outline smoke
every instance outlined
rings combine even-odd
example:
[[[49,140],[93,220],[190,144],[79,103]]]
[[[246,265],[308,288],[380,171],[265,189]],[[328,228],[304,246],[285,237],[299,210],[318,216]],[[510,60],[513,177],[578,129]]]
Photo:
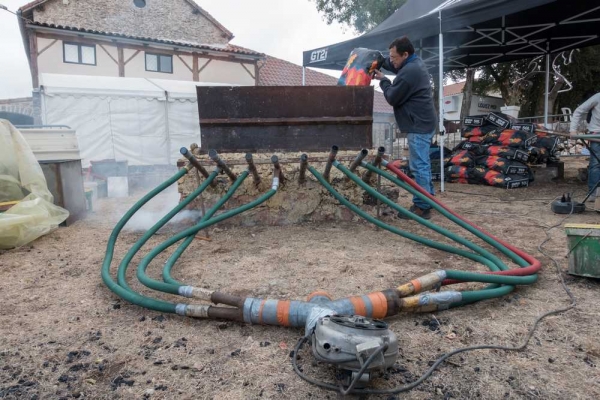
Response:
[[[179,204],[180,198],[175,186],[172,191],[168,189],[164,193],[155,197],[134,215],[127,223],[124,228],[125,230],[138,231],[145,231],[149,229],[175,207]],[[169,226],[178,225],[191,225],[197,222],[202,216],[202,212],[198,210],[182,210],[171,219],[164,227],[168,228]]]

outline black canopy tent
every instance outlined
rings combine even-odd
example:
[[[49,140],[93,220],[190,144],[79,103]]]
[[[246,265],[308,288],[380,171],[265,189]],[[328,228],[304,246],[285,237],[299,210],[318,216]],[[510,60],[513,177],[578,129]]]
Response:
[[[444,70],[473,67],[540,56],[546,56],[546,89],[549,85],[551,54],[582,47],[600,44],[600,0],[409,0],[386,20],[369,32],[351,40],[304,52],[302,66],[338,70],[342,70],[352,49],[359,47],[376,49],[388,54],[388,46],[394,38],[407,35],[415,46],[417,52],[429,68],[437,68],[441,82]],[[443,92],[439,91],[440,128],[443,129]],[[545,113],[545,124],[548,116],[548,90],[546,90]]]

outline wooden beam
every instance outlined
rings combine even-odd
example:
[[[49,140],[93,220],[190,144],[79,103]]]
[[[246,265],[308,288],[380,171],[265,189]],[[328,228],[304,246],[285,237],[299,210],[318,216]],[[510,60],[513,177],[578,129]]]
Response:
[[[198,71],[198,77],[202,71],[209,65],[212,60],[213,59],[208,59],[208,60]]]
[[[44,33],[37,33],[38,37],[42,38],[55,39],[71,42],[84,44],[97,45],[101,44],[108,45],[112,43],[121,43],[124,49],[129,49],[143,51],[149,51],[155,54],[188,56],[196,49],[190,49],[190,52],[183,52],[175,50],[168,51],[164,49],[151,47],[150,45],[138,45],[127,43],[122,43],[118,39],[108,38],[105,40],[92,39],[78,36]],[[224,55],[220,56],[204,53],[198,49],[199,57],[232,62],[240,62],[240,59],[236,59],[234,55]],[[255,60],[243,60],[248,63],[251,63]],[[157,45],[161,45],[158,42]]]
[[[37,41],[37,37],[35,31],[29,30],[29,47],[31,65],[32,85],[34,89],[39,88],[39,75],[38,60],[37,56],[38,54]]]
[[[245,63],[240,63],[240,64],[253,79],[256,79],[254,74],[252,74],[250,70],[243,64]]]
[[[127,64],[141,52],[141,50],[138,50],[124,62],[125,66]]]
[[[55,44],[58,40],[59,39],[54,39],[52,42],[39,51],[38,51],[37,55],[39,56],[40,55],[44,52],[49,48]]]
[[[258,86],[259,86],[260,83],[259,78],[259,73],[258,62],[256,62],[254,63],[255,77],[255,85]]]
[[[119,77],[124,77],[125,75],[125,69],[124,54],[124,50],[122,46],[118,45],[117,47],[118,53],[118,61],[119,73]]]
[[[102,44],[99,44],[99,47],[111,58],[113,62],[118,65],[119,64],[117,60],[112,56]]]
[[[198,58],[198,54],[197,53],[193,53],[193,68],[192,72],[193,76],[193,81],[198,82],[199,80]]]
[[[193,70],[179,54],[176,54],[177,58],[179,58],[182,63],[187,67],[189,71],[193,73]]]

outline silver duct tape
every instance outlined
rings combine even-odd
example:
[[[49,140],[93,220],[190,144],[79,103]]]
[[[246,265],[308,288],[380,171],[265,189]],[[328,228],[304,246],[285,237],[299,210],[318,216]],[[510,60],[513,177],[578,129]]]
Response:
[[[272,183],[272,190],[277,190],[279,186],[279,177],[274,177]]]
[[[436,305],[438,309],[444,309],[448,308],[451,304],[456,303],[462,301],[462,294],[457,291],[443,291],[445,292],[433,293],[429,293],[423,294],[419,296],[419,306]]]
[[[418,279],[421,284],[422,291],[430,289],[438,285],[445,279],[447,274],[444,270],[440,270],[423,276]]]
[[[192,297],[193,286],[180,286],[178,289],[178,294],[185,297]]]
[[[184,316],[186,315],[185,312],[187,305],[185,304],[177,304],[176,307],[176,313],[179,315]]]
[[[314,307],[310,312],[306,320],[305,329],[305,336],[310,335],[313,331],[319,319],[326,316],[330,316],[337,315],[337,312],[331,309],[318,307]]]
[[[248,298],[244,301],[243,310],[243,316],[244,322],[251,324],[253,324],[252,311],[254,304],[260,304],[261,300],[261,299],[252,298]]]
[[[381,165],[386,166],[390,163],[386,160],[382,158],[381,163]]]
[[[210,307],[209,305],[188,305],[185,309],[185,315],[190,317],[199,318],[208,318],[208,311]]]
[[[207,301],[211,301],[211,297],[214,292],[214,291],[202,288],[194,287],[192,289],[192,293],[191,297]]]

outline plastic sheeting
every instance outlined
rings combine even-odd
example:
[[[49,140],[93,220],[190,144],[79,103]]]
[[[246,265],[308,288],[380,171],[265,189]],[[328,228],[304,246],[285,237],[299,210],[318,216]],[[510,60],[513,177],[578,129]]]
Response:
[[[69,215],[68,211],[53,204],[53,197],[47,188],[47,184],[41,168],[29,146],[19,131],[7,120],[0,120],[0,202],[19,201],[18,203],[0,215],[0,249],[7,249],[22,246],[57,228],[59,224],[66,220]]]
[[[196,95],[196,85],[223,86],[223,84],[137,78],[91,77],[50,74],[42,74],[42,116],[44,124],[53,125],[66,125],[76,130],[81,154],[83,167],[88,167],[91,160],[113,159],[120,160],[127,160],[129,165],[174,165],[181,156],[179,152],[180,147],[196,143],[200,145],[200,129]]]

